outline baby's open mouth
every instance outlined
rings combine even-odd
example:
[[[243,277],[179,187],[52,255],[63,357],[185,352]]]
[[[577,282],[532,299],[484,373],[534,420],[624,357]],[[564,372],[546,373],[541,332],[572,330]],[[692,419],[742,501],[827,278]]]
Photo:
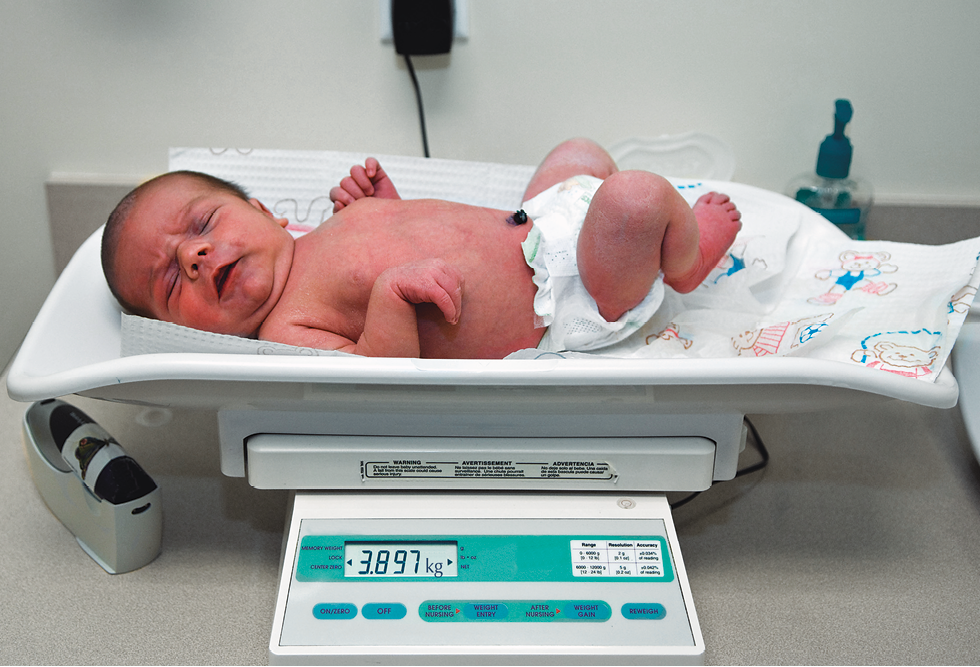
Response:
[[[220,299],[222,295],[223,289],[232,271],[239,261],[237,259],[236,261],[222,267],[215,273],[215,281],[216,291],[219,298]]]

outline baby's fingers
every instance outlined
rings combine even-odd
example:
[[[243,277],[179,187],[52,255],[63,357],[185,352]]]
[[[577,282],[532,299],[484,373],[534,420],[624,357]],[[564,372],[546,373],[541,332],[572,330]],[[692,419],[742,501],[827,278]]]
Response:
[[[370,196],[353,177],[349,176],[342,179],[339,186],[354,200],[364,198]]]
[[[362,196],[373,196],[374,192],[374,186],[372,180],[372,175],[362,166],[356,165],[351,168],[350,175],[341,181],[342,187],[345,181],[351,180],[357,187]]]
[[[333,213],[337,212],[354,201],[354,197],[352,196],[340,186],[334,186],[329,193],[329,197],[334,204],[333,209]]]
[[[438,259],[418,264],[396,267],[387,271],[388,279],[403,300],[416,304],[431,303],[438,308],[449,323],[454,325],[459,322],[462,300],[463,282],[461,274],[454,268]]]
[[[442,292],[433,299],[433,303],[439,307],[448,322],[454,325],[458,324],[461,313],[463,285],[462,278],[456,270],[448,267],[438,271],[433,275]]]

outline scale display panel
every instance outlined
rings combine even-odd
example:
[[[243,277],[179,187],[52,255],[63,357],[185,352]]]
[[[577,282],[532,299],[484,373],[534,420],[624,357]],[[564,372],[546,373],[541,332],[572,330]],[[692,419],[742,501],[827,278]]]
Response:
[[[273,661],[350,662],[380,660],[403,662],[409,656],[427,656],[428,662],[465,662],[467,657],[517,654],[527,659],[562,656],[564,661],[601,662],[603,657],[616,662],[631,656],[644,658],[643,662],[699,663],[704,649],[679,555],[672,543],[673,528],[669,517],[622,513],[620,518],[572,517],[381,517],[295,516],[288,540],[270,652]]]

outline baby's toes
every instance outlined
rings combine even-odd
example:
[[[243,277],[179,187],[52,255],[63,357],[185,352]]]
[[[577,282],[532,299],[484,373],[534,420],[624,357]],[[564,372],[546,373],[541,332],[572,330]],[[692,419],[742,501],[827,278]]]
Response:
[[[729,202],[730,200],[729,196],[725,194],[712,191],[702,196],[698,199],[697,203],[705,205],[723,205]]]

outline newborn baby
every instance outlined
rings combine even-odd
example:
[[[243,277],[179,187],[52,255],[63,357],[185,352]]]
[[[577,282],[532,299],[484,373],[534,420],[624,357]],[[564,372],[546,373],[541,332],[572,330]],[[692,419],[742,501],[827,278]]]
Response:
[[[525,194],[529,212],[543,207],[543,214],[503,211],[437,200],[403,200],[377,161],[369,158],[330,192],[336,212],[315,230],[296,240],[285,230],[286,222],[232,184],[195,172],[173,172],[147,182],[125,197],[110,217],[103,235],[102,261],[108,284],[121,304],[133,313],[208,331],[371,356],[451,358],[501,358],[517,350],[537,347],[546,331],[562,321],[563,292],[552,283],[570,273],[554,265],[554,257],[572,257],[575,278],[599,327],[650,317],[657,304],[648,297],[661,275],[668,286],[682,292],[692,291],[724,255],[740,227],[739,212],[726,196],[714,192],[701,198],[692,209],[666,180],[646,171],[620,171],[604,149],[585,139],[559,144],[538,167]],[[543,228],[549,205],[566,212],[582,211],[581,220],[558,221],[559,237]],[[571,247],[555,250],[562,240]]]

